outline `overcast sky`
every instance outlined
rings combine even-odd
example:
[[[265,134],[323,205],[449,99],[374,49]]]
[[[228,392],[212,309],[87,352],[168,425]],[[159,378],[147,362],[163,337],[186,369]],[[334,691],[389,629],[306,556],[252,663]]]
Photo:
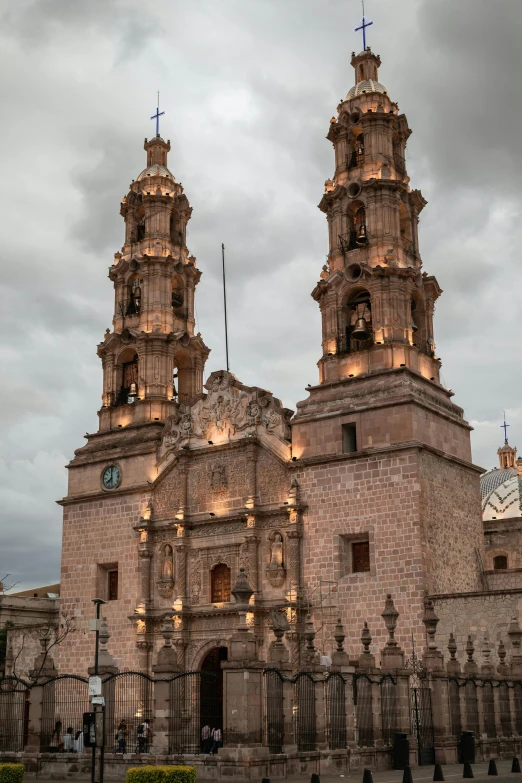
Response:
[[[2,183],[0,190],[1,309],[0,502],[1,510],[0,571],[19,581],[20,588],[59,580],[61,509],[53,501],[66,495],[66,465],[86,433],[96,431],[101,389],[101,366],[95,348],[112,319],[113,289],[106,272],[125,235],[118,205],[130,182],[145,167],[144,137],[153,135],[156,90],[161,90],[162,135],[172,141],[169,165],[194,207],[187,241],[204,275],[197,290],[198,328],[212,350],[205,375],[224,366],[220,244],[227,248],[231,370],[245,383],[267,387],[290,408],[305,397],[304,385],[316,382],[321,333],[318,307],[310,297],[328,250],[326,220],[317,207],[327,178],[333,174],[333,149],[325,137],[334,108],[354,82],[349,56],[363,47],[353,29],[362,14],[357,0],[9,0],[0,0],[0,79]],[[406,114],[413,134],[408,143],[408,166],[412,187],[420,188],[429,202],[421,217],[420,238],[424,269],[437,277],[444,292],[436,307],[435,334],[445,384],[453,389],[473,428],[474,462],[489,468],[495,465],[503,409],[507,411],[512,444],[522,446],[522,419],[520,346],[522,126],[522,2],[514,0],[366,0],[367,15],[375,20],[368,41],[381,58],[380,79]]]

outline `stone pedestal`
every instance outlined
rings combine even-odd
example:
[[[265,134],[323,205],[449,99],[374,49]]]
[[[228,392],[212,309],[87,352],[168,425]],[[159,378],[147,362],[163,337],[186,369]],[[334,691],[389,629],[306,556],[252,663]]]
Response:
[[[169,719],[175,722],[178,717],[172,713],[176,706],[171,703],[171,678],[184,670],[177,662],[177,650],[168,644],[160,649],[157,657],[157,661],[152,668],[156,680],[154,684],[154,752],[160,754],[167,754],[169,750]]]

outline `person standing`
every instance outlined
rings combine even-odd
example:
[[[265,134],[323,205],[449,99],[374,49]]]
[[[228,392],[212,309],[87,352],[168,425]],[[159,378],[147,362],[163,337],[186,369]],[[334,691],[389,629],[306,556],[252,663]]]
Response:
[[[212,742],[211,737],[211,730],[208,724],[205,724],[201,730],[201,753],[208,753],[210,749],[209,746]]]
[[[74,752],[79,753],[84,753],[84,742],[83,733],[80,729],[76,733],[74,741]]]
[[[116,735],[117,745],[117,753],[125,754],[126,750],[127,728],[124,719],[119,724]]]
[[[53,753],[59,752],[61,744],[61,733],[62,725],[61,721],[57,721],[52,735],[49,748],[49,752]]]
[[[219,727],[212,729],[212,741],[213,739],[211,753],[215,755],[221,746],[222,742],[222,734],[221,729]]]
[[[65,735],[63,741],[63,751],[66,753],[70,753],[74,752],[74,733],[72,727],[68,727]]]

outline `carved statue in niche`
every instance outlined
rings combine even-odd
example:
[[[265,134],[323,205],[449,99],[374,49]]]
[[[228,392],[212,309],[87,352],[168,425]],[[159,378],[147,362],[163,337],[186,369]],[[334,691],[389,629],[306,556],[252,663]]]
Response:
[[[159,566],[159,579],[157,585],[158,593],[164,598],[168,598],[173,595],[174,585],[174,573],[173,550],[171,544],[167,544],[160,549]]]
[[[282,534],[278,531],[273,531],[269,537],[269,560],[266,569],[266,573],[270,584],[274,587],[281,587],[285,580],[286,574],[286,570],[284,562],[284,546]]]
[[[226,470],[225,466],[221,464],[222,465],[215,465],[212,467],[211,478],[211,489],[214,491],[222,491],[226,490],[227,486],[227,481]]]

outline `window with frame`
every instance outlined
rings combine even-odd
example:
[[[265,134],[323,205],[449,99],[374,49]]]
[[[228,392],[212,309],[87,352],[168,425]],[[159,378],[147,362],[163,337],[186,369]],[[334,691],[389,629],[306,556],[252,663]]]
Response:
[[[230,601],[231,589],[231,572],[229,567],[222,563],[220,563],[211,570],[211,602],[216,603],[220,603]]]
[[[369,534],[360,532],[362,533],[348,534],[339,536],[339,578],[355,574],[371,573],[372,570]]]
[[[109,601],[118,600],[118,569],[114,569],[107,572],[107,596]]]

